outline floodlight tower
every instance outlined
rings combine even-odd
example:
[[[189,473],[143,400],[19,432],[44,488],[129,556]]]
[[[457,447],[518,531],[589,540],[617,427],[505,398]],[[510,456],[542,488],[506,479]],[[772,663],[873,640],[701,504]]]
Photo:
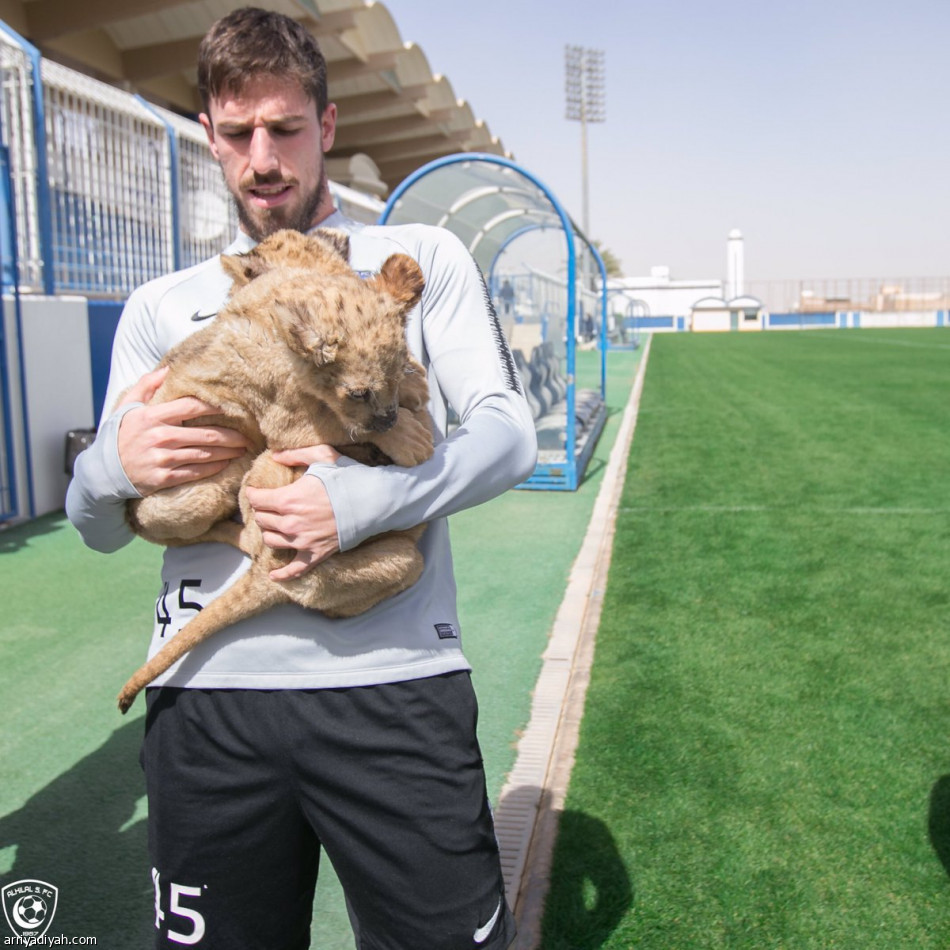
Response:
[[[737,229],[733,229],[728,233],[727,250],[727,292],[731,298],[742,296],[744,292],[744,250],[743,237],[741,231]]]
[[[605,51],[570,45],[565,46],[566,99],[566,119],[581,122],[582,169],[582,224],[585,235],[589,238],[589,197],[587,147],[587,122],[605,122]]]

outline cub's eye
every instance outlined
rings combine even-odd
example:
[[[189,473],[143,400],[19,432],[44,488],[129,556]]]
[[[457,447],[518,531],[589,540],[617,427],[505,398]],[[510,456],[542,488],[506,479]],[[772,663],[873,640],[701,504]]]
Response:
[[[352,390],[348,392],[348,397],[355,401],[364,402],[369,400],[370,396],[370,391],[366,389],[359,390]]]

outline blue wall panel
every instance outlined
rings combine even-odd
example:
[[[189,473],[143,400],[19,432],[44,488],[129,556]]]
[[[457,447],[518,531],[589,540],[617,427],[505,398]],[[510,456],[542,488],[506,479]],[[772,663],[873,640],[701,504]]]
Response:
[[[124,305],[121,301],[90,301],[88,305],[89,335],[93,390],[94,417],[97,421],[101,417],[108,381],[113,340],[117,324]]]
[[[808,313],[795,313],[770,313],[768,319],[768,325],[772,327],[786,327],[790,326],[803,327],[836,327],[836,312]]]

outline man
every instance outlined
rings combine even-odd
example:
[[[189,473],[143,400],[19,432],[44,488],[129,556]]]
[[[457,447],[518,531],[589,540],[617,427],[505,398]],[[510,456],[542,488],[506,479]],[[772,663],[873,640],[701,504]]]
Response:
[[[510,315],[515,296],[514,289],[509,279],[505,277],[499,295],[502,301],[503,307],[503,312],[506,317]]]
[[[241,232],[226,253],[239,253],[279,228],[337,227],[349,232],[353,269],[372,274],[394,250],[410,254],[423,268],[427,288],[406,329],[411,349],[428,371],[437,444],[433,459],[413,469],[361,466],[324,445],[280,454],[287,465],[308,465],[307,475],[286,488],[248,494],[266,543],[298,552],[279,576],[289,578],[377,533],[428,522],[421,544],[426,570],[415,586],[358,617],[337,621],[294,606],[280,607],[225,629],[185,657],[149,690],[143,756],[149,800],[149,840],[155,896],[156,947],[195,945],[208,950],[294,950],[308,946],[314,888],[321,849],[330,857],[344,888],[358,947],[367,950],[444,950],[508,947],[513,939],[475,732],[476,706],[460,641],[446,516],[504,491],[531,473],[537,455],[533,424],[480,274],[470,255],[451,234],[426,226],[360,227],[333,210],[322,157],[333,141],[337,110],[326,98],[325,64],[313,38],[291,18],[245,8],[219,19],[202,42],[198,60],[203,126],[240,213]],[[152,407],[146,404],[163,376],[150,370],[169,347],[213,318],[230,289],[217,258],[142,286],[130,297],[117,331],[105,412],[95,444],[79,458],[67,501],[68,515],[91,547],[110,552],[132,539],[123,514],[126,499],[212,474],[246,449],[241,436],[223,428],[181,425],[215,409],[191,397]],[[166,549],[151,653],[247,567],[242,555],[222,544]],[[461,425],[447,436],[447,402],[457,411]]]

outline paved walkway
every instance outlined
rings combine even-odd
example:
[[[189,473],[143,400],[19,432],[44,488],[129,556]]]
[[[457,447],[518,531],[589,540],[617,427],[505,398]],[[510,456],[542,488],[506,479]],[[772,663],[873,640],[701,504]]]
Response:
[[[519,927],[517,950],[535,950],[540,947],[541,925],[557,828],[570,778],[594,653],[594,646],[610,561],[616,514],[621,496],[650,347],[649,335],[584,540],[578,555],[543,658],[543,666],[534,691],[530,721],[519,743],[517,760],[503,788],[495,813],[509,900],[513,903]]]

